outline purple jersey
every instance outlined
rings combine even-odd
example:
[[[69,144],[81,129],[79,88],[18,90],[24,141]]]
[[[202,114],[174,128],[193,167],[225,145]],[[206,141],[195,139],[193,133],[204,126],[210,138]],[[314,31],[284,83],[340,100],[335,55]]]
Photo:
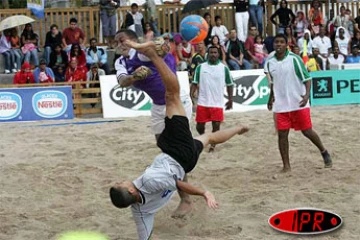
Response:
[[[145,79],[139,81],[135,81],[133,85],[137,88],[147,93],[151,98],[155,104],[160,105],[165,105],[165,88],[160,75],[152,62],[140,59],[146,57],[140,54],[134,50],[129,52],[130,58],[121,57],[117,60],[115,64],[115,68],[117,71],[117,77],[130,74],[135,71],[138,67],[142,66],[146,66],[152,70],[152,74]],[[175,59],[172,55],[168,53],[164,58],[164,60],[168,67],[176,74],[176,63]]]

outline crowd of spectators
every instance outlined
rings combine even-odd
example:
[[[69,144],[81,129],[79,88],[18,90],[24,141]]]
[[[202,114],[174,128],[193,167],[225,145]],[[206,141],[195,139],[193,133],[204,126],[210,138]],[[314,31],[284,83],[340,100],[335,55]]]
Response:
[[[93,38],[88,41],[82,29],[77,26],[77,19],[71,18],[69,22],[69,27],[60,31],[56,24],[52,25],[46,35],[45,46],[39,46],[39,37],[33,30],[31,24],[26,24],[23,31],[19,36],[16,28],[4,30],[1,34],[0,43],[0,52],[4,58],[6,74],[15,73],[14,83],[70,82],[75,81],[98,80],[100,75],[111,73],[113,63],[109,62],[106,49],[98,45],[97,39]],[[148,18],[146,23],[136,3],[132,4],[131,9],[126,16],[125,23],[123,27],[134,30],[142,41],[150,41],[159,36],[163,37],[170,47],[170,51],[175,57],[177,64],[177,69],[181,71],[188,71],[191,78],[197,65],[207,60],[207,47],[212,46],[219,48],[220,60],[232,70],[251,69],[262,68],[268,56],[273,50],[273,37],[263,34],[262,0],[234,0],[236,28],[230,29],[224,25],[220,16],[212,16],[207,12],[203,16],[210,26],[207,38],[203,42],[193,45],[184,40],[179,33],[169,33],[157,28],[157,17],[153,12],[151,1],[147,1]],[[288,39],[288,49],[301,57],[307,65],[309,71],[314,71],[330,69],[332,64],[351,63],[360,63],[359,47],[360,43],[360,8],[358,17],[354,18],[350,10],[342,6],[337,16],[332,9],[325,19],[319,1],[314,0],[308,13],[300,10],[295,13],[289,8],[286,0],[280,0],[278,9],[270,17],[271,23],[275,25],[276,32],[285,34]],[[109,48],[115,46],[114,10],[120,6],[120,0],[102,0],[100,10],[101,20],[108,25],[103,26],[103,32]],[[215,25],[210,24],[213,17]],[[39,61],[38,55],[44,55]]]

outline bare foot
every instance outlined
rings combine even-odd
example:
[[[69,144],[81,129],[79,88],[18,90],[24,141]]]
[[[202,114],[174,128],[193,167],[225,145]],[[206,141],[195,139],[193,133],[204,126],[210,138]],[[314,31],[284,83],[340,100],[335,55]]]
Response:
[[[291,171],[291,168],[289,167],[284,167],[281,171],[281,173],[286,173]]]
[[[171,216],[173,218],[182,218],[186,215],[191,212],[193,208],[193,204],[191,200],[181,200],[180,204],[179,205],[176,210],[175,210]]]
[[[245,133],[249,131],[249,128],[244,126],[239,127],[241,128],[238,133],[238,135],[240,135]]]

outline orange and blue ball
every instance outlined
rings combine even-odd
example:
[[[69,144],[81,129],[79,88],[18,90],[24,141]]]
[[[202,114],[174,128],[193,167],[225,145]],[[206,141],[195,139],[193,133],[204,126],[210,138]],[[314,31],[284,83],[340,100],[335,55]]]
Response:
[[[180,24],[180,33],[182,37],[182,38],[191,43],[195,44],[200,42],[204,40],[207,36],[209,30],[209,26],[205,19],[198,15],[189,15],[182,20]]]

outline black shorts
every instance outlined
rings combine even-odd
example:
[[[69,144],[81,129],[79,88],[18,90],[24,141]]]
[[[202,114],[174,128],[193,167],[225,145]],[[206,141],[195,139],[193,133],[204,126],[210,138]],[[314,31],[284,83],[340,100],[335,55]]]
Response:
[[[197,163],[199,156],[203,149],[203,143],[193,138],[190,129],[188,117],[176,115],[169,119],[167,116],[165,119],[165,128],[158,138],[157,145],[162,151],[162,152],[167,154],[177,161],[184,169],[185,172],[187,173],[193,170]]]

